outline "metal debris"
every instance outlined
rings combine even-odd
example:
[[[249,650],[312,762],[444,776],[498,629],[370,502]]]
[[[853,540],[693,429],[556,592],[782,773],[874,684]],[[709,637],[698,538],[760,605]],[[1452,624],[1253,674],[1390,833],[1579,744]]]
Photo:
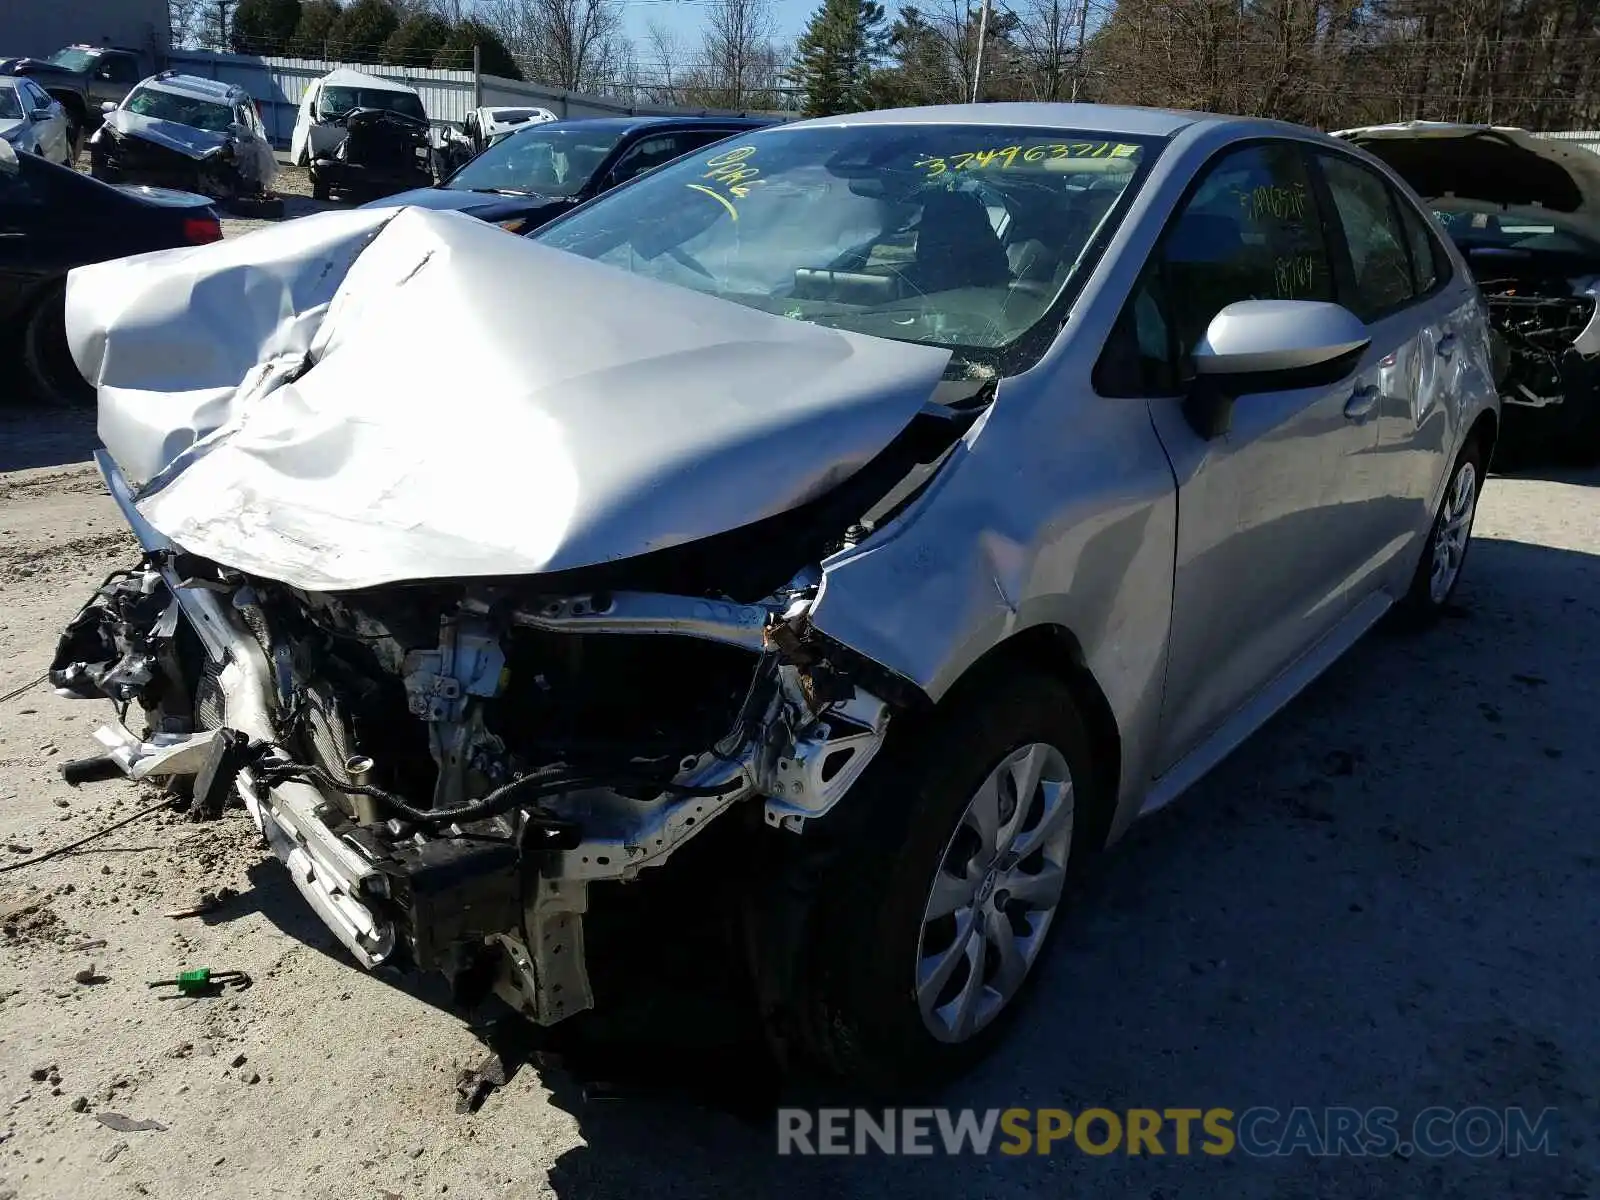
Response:
[[[151,1119],[132,1119],[122,1114],[111,1112],[94,1113],[95,1119],[102,1125],[122,1133],[149,1131],[167,1131],[169,1127],[158,1121]]]
[[[507,1083],[507,1073],[502,1058],[497,1054],[491,1053],[476,1068],[464,1068],[459,1072],[456,1085],[459,1096],[456,1106],[457,1113],[465,1114],[478,1111],[491,1092]]]

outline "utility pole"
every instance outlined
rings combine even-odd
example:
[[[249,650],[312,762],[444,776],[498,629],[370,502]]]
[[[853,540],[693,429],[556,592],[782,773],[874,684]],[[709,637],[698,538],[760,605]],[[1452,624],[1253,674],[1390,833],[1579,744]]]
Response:
[[[1083,63],[1086,34],[1086,26],[1089,0],[1078,0],[1079,4],[1076,54],[1074,64],[1070,100],[1075,103],[1078,101],[1080,84],[1083,72]]]
[[[229,8],[236,0],[216,0],[216,5],[218,17],[218,27],[219,49],[226,52],[229,48],[227,18]]]
[[[971,104],[979,101],[983,58],[991,0],[982,0],[972,87]]]

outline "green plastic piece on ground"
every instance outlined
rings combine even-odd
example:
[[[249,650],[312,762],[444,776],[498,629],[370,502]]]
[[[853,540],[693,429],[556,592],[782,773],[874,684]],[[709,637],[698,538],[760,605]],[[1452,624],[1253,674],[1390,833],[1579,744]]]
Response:
[[[185,993],[204,990],[209,986],[211,973],[209,968],[201,968],[193,970],[180,971],[177,977],[177,984],[179,991]]]

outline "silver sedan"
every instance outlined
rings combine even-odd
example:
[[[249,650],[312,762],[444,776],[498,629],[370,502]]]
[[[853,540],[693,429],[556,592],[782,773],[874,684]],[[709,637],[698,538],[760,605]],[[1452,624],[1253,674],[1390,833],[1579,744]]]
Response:
[[[70,164],[74,151],[70,137],[69,124],[63,107],[28,78],[0,78],[0,137],[9,142],[17,152],[37,154],[59,164]]]
[[[996,1042],[1060,920],[1070,873],[1217,763],[1390,611],[1425,622],[1452,602],[1500,424],[1484,312],[1465,264],[1399,177],[1359,149],[1301,127],[1219,116],[1088,106],[978,105],[833,117],[741,134],[644,175],[522,240],[456,214],[413,209],[328,213],[165,260],[148,256],[74,272],[67,322],[77,364],[98,382],[106,480],[151,557],[100,592],[68,630],[52,675],[59,692],[141,701],[161,741],[110,726],[100,736],[132,775],[204,770],[195,805],[220,811],[235,790],[318,914],[359,961],[444,970],[463,994],[490,987],[548,1025],[619,996],[591,985],[590,964],[606,954],[634,960],[636,996],[655,986],[647,895],[719,917],[777,1040],[822,1066],[874,1085],[925,1082],[958,1071]],[[174,643],[177,610],[194,626],[193,645]]]

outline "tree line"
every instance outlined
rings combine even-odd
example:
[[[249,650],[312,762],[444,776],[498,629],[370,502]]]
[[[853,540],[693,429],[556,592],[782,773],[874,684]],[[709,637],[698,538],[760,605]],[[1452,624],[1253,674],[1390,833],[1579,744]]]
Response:
[[[475,45],[484,71],[642,103],[747,109],[792,109],[816,116],[872,108],[985,100],[1094,101],[1209,110],[1280,118],[1327,128],[1410,119],[1486,122],[1552,130],[1600,127],[1600,3],[1595,0],[989,0],[914,0],[889,11],[880,0],[823,0],[793,43],[779,37],[769,0],[702,0],[700,31],[686,37],[653,22],[638,43],[624,34],[621,0],[475,0],[287,0],[238,0],[226,40],[235,49],[404,65],[470,67]],[[203,0],[173,0],[175,27],[183,6],[210,12]]]

